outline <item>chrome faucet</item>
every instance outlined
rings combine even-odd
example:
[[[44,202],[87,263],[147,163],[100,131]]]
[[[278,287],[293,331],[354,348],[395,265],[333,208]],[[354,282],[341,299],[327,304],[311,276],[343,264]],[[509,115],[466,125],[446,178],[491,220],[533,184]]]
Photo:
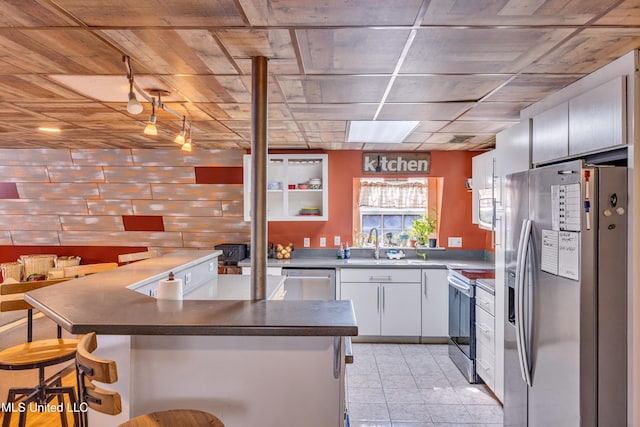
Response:
[[[373,227],[370,231],[367,242],[371,243],[372,239],[372,235],[375,230],[375,236],[376,240],[375,242],[374,257],[377,261],[379,258],[380,251],[379,240],[379,234],[377,228]]]

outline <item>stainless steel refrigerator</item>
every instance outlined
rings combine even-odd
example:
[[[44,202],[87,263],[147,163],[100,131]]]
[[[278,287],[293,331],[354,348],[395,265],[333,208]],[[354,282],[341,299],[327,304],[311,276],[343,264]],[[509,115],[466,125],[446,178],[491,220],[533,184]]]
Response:
[[[507,176],[505,183],[506,248],[505,363],[504,426],[625,426],[627,414],[626,396],[627,386],[627,168],[585,166],[582,160],[540,168]]]

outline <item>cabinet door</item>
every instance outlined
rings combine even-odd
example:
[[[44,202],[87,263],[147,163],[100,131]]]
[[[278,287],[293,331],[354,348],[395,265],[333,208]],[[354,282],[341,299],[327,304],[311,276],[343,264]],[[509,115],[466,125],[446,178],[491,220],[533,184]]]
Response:
[[[421,335],[425,337],[448,337],[448,291],[447,270],[441,269],[434,269],[432,270],[422,270],[422,324]]]
[[[620,76],[569,101],[569,154],[574,155],[591,152],[624,144],[626,143],[626,81],[625,76]]]
[[[545,111],[538,115],[533,117],[532,130],[532,163],[537,164],[559,159],[568,156],[569,152],[569,123],[568,102],[563,102],[557,106]]]
[[[386,336],[419,336],[421,327],[420,320],[420,314],[421,302],[419,297],[420,291],[420,284],[416,283],[390,283],[381,285],[382,294],[381,299],[381,335]]]
[[[341,283],[341,300],[352,300],[354,308],[358,329],[359,335],[380,335],[380,285],[376,283]]]

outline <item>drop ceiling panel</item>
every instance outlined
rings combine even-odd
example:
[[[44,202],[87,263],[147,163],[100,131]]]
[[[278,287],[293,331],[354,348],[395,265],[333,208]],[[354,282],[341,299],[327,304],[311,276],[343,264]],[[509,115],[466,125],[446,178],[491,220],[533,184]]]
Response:
[[[57,4],[90,26],[182,26],[186,27],[193,26],[203,27],[216,26],[235,26],[244,24],[241,11],[237,9],[234,1],[216,0],[150,0],[146,1],[126,0],[109,1],[99,0],[56,0]]]
[[[415,39],[400,72],[405,73],[513,73],[521,71],[574,31],[566,29],[528,28],[508,28],[496,29],[474,28],[420,28],[417,32]]]
[[[69,100],[83,100],[83,96],[43,77],[38,75],[20,74],[22,75],[9,75],[3,76],[0,80],[0,101],[20,101],[25,99],[29,99],[37,101],[56,100],[64,99]]]
[[[256,26],[353,26],[388,25],[412,25],[417,17],[422,0],[405,0],[383,1],[373,5],[370,0],[352,0],[347,3],[342,0],[325,0],[321,2],[311,1],[284,0],[267,2],[263,0],[238,0],[251,25]]]
[[[97,33],[112,43],[125,53],[132,57],[132,67],[135,73],[152,71],[157,74],[208,74],[213,73],[236,74],[236,70],[229,61],[211,33],[205,29],[184,29],[176,30],[156,28],[152,29],[118,29],[97,31]],[[121,64],[120,73],[126,76],[126,68]]]
[[[79,24],[70,17],[60,13],[58,9],[52,4],[36,0],[18,0],[16,1],[4,1],[2,4],[2,12],[0,15],[0,27],[35,27],[58,26],[74,26]]]
[[[503,0],[481,1],[451,0],[431,0],[423,23],[429,25],[582,25],[605,11],[617,2],[616,0],[583,0],[577,1],[555,0]]]
[[[633,49],[640,48],[640,31],[636,28],[591,28],[583,31],[567,41],[551,53],[537,61],[526,72],[539,73],[565,73],[588,74],[622,56]]]
[[[251,103],[234,104],[222,103],[220,104],[197,104],[201,109],[214,117],[218,117],[221,121],[228,120],[251,120]],[[268,116],[269,120],[274,120],[289,119],[293,117],[287,106],[283,104],[276,104],[268,103]]]
[[[392,73],[410,33],[408,29],[351,28],[353,29],[318,29],[300,30],[296,31],[304,70],[308,74],[354,74],[377,73]]]
[[[447,133],[470,134],[482,134],[480,133],[494,134],[499,132],[514,125],[514,121],[494,121],[492,120],[488,121],[458,120],[446,126],[441,129],[441,132]]]
[[[101,41],[84,28],[51,28],[47,29],[0,29],[0,60],[28,72],[50,74],[99,74],[122,73],[123,69],[121,54],[115,49]]]
[[[228,52],[235,58],[250,58],[256,56],[264,56],[270,59],[295,59],[295,54],[289,30],[285,29],[255,30],[237,29],[239,30],[225,30],[215,31],[217,35]]]
[[[582,74],[564,75],[544,75],[522,74],[516,76],[509,82],[494,93],[489,96],[486,100],[491,102],[500,101],[512,102],[525,101],[535,102],[565,87],[579,79],[583,76]]]
[[[625,25],[640,26],[640,8],[637,0],[626,0],[613,10],[604,15],[603,17],[595,22],[595,25]]]
[[[474,105],[473,103],[457,102],[444,102],[442,103],[430,103],[414,104],[388,103],[384,105],[378,118],[380,120],[420,120],[433,121],[452,120]]]
[[[296,120],[343,120],[347,117],[352,120],[372,120],[378,105],[379,104],[288,104],[291,112]]]
[[[483,102],[476,105],[461,116],[459,120],[467,120],[510,121],[519,122],[520,115],[520,111],[530,105],[529,103],[518,103],[496,102]]]
[[[399,75],[395,80],[386,102],[403,102],[407,103],[428,102],[441,102],[465,100],[477,101],[508,80],[508,75],[484,75],[412,76]]]
[[[287,102],[294,103],[300,103],[305,102],[310,104],[323,103],[375,103],[381,101],[390,77],[385,76],[315,76],[293,77],[285,76],[278,79]]]

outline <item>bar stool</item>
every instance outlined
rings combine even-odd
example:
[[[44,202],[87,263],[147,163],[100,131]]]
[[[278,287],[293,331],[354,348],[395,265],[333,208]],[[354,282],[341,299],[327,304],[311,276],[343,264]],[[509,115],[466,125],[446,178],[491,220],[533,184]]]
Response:
[[[27,343],[15,345],[0,352],[0,370],[21,370],[38,369],[38,384],[33,387],[13,387],[9,389],[7,403],[12,409],[4,414],[2,427],[9,427],[14,407],[29,409],[33,403],[38,409],[46,407],[57,396],[59,404],[64,405],[63,401],[64,395],[68,395],[71,405],[76,406],[76,393],[74,387],[63,387],[62,382],[62,375],[60,371],[49,378],[45,378],[45,368],[74,359],[78,342],[76,339],[63,339],[61,327],[57,326],[57,339],[50,339],[33,341],[33,307],[22,299],[18,300],[1,301],[0,306],[0,311],[27,310]],[[0,284],[0,295],[20,294],[32,290],[52,285],[68,279],[56,280]],[[28,410],[20,410],[19,427],[25,427]],[[68,427],[66,411],[60,411],[62,426]],[[74,412],[74,425],[78,425],[80,417]],[[19,404],[24,406],[13,406]]]
[[[110,415],[116,415],[122,412],[121,397],[118,392],[98,387],[92,381],[108,384],[118,381],[116,361],[100,358],[91,353],[97,348],[96,334],[92,332],[82,337],[78,344],[76,356],[76,368],[78,377],[79,399],[98,412]],[[199,427],[203,426],[224,427],[223,423],[215,416],[204,411],[181,409],[176,409],[150,413],[136,417],[120,425],[120,427],[172,427],[176,426],[187,427]],[[83,427],[88,427],[88,413],[84,411],[81,419]]]

